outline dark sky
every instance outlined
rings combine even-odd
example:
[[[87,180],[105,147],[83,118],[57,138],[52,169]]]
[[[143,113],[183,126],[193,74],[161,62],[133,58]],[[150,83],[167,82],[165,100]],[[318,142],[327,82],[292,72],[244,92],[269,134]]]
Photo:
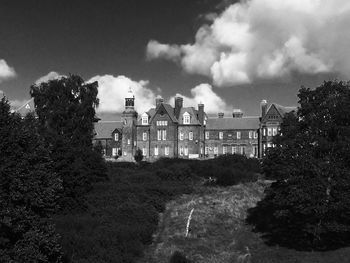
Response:
[[[192,43],[197,29],[205,22],[200,18],[203,14],[214,12],[223,7],[220,0],[115,0],[86,1],[78,0],[71,1],[65,0],[54,1],[46,0],[2,0],[0,11],[0,59],[5,59],[8,64],[16,70],[17,77],[0,83],[0,90],[4,91],[9,98],[21,100],[29,97],[29,87],[35,80],[51,71],[55,71],[64,74],[73,73],[81,75],[85,80],[97,75],[111,74],[116,76],[124,75],[134,80],[149,80],[153,88],[160,87],[163,91],[163,95],[168,96],[178,93],[189,95],[191,88],[203,82],[211,83],[210,79],[202,76],[186,74],[176,64],[163,60],[147,61],[145,54],[146,46],[149,40],[154,39],[160,42],[173,44]],[[326,76],[308,77],[295,75],[292,81],[268,81],[224,89],[219,89],[215,91],[229,103],[241,108],[251,114],[258,113],[259,101],[264,98],[287,105],[296,104],[296,94],[301,84],[314,86],[320,84]]]

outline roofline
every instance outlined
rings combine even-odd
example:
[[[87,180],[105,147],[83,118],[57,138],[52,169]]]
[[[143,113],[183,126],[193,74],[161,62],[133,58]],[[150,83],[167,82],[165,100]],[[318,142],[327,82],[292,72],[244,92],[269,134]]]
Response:
[[[29,102],[34,101],[34,98],[32,98],[30,99],[24,103],[24,104],[19,107],[20,108],[15,109],[15,113],[16,112],[26,106]]]

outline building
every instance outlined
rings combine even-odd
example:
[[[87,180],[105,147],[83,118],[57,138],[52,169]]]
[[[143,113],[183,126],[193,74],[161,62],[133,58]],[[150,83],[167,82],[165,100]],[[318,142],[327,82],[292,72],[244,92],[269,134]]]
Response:
[[[184,107],[182,97],[175,97],[174,106],[163,102],[163,98],[157,98],[155,107],[139,115],[135,109],[135,97],[130,89],[125,99],[125,107],[120,120],[107,121],[101,120],[95,123],[95,135],[92,143],[101,147],[106,158],[117,158],[123,161],[133,161],[137,149],[141,150],[144,156],[144,160],[153,161],[161,157],[197,159],[212,158],[224,154],[243,154],[249,157],[261,158],[268,147],[273,147],[272,138],[277,134],[284,115],[289,112],[296,111],[298,107],[285,107],[274,103],[270,105],[264,100],[260,103],[261,111],[261,116],[245,116],[241,110],[234,109],[231,116],[226,116],[220,111],[216,117],[209,117],[205,112],[205,105],[201,103],[194,107]],[[35,110],[34,100],[32,99],[14,111],[24,115]]]
[[[135,97],[130,89],[125,100],[125,109],[121,117],[121,121],[101,121],[95,124],[96,135],[93,144],[100,144],[104,150],[106,157],[118,157],[118,160],[127,161],[133,161],[137,149],[141,150],[146,161],[154,161],[162,157],[196,159],[212,158],[224,154],[241,154],[251,157],[262,157],[267,147],[272,147],[272,138],[277,134],[284,115],[288,112],[295,111],[297,107],[284,107],[274,103],[269,106],[264,99],[261,103],[261,116],[245,116],[241,110],[234,109],[231,116],[224,116],[224,113],[218,113],[218,117],[209,117],[205,112],[205,105],[201,103],[195,107],[184,107],[182,97],[175,97],[174,106],[163,102],[163,98],[157,98],[155,107],[139,115],[135,109]]]

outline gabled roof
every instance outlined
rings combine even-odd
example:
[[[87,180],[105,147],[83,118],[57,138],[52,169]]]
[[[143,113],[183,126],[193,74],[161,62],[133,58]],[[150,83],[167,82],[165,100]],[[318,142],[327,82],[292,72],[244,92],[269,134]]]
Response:
[[[272,103],[268,109],[265,115],[262,120],[262,122],[264,122],[268,115],[271,110],[276,109],[276,110],[282,119],[283,118],[285,114],[293,111],[297,111],[297,107],[295,106],[287,106],[289,107],[284,106],[274,103]]]
[[[140,125],[142,125],[142,118],[143,114],[145,114],[146,113],[149,117],[149,123],[151,118],[152,119],[156,112],[155,108],[152,108],[150,109],[146,112],[145,112],[139,116],[138,121],[137,119],[137,124]]]
[[[15,112],[20,114],[23,117],[30,112],[35,112],[35,109],[34,98],[29,99],[31,100],[26,101],[23,105],[16,109],[15,108]]]
[[[161,105],[156,109],[155,110],[155,111],[150,120],[151,123],[153,119],[156,114],[163,108],[164,108],[164,109],[172,121],[177,123],[178,121],[175,116],[174,113],[174,108],[169,104],[161,103]]]
[[[277,110],[281,115],[282,117],[287,113],[291,112],[292,111],[297,111],[297,107],[295,106],[282,106],[278,104],[274,103],[273,102],[273,106],[274,104]]]
[[[231,117],[217,118],[219,117],[213,118],[208,118],[206,124],[206,129],[213,130],[230,130],[234,129],[241,130],[255,130],[259,128],[259,117],[257,116],[252,116],[254,117],[249,117],[235,118]]]
[[[186,112],[191,116],[190,120],[190,124],[195,124],[193,125],[200,124],[198,118],[198,111],[193,107],[184,107],[182,108],[181,108],[178,122],[180,123],[178,124],[183,124],[183,116]]]
[[[94,139],[111,139],[112,137],[112,133],[117,129],[120,131],[122,127],[122,122],[120,121],[100,121],[94,124],[95,131],[95,135]]]

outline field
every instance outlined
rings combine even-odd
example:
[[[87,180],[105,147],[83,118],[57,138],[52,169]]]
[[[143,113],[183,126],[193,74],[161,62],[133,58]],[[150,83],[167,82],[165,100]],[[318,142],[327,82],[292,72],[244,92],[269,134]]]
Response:
[[[228,187],[210,187],[198,186],[194,193],[184,195],[168,203],[159,223],[159,228],[154,237],[154,242],[146,251],[143,259],[138,263],[153,263],[168,262],[176,250],[192,262],[205,263],[243,262],[262,263],[307,263],[311,262],[326,263],[350,263],[350,248],[345,248],[333,251],[323,252],[307,252],[297,251],[280,247],[270,247],[265,245],[259,234],[252,232],[251,227],[245,224],[244,220],[248,208],[253,206],[262,198],[264,189],[269,185],[259,180],[258,182],[242,184]],[[189,236],[185,237],[187,219],[192,208],[194,209],[190,226],[191,230]]]

